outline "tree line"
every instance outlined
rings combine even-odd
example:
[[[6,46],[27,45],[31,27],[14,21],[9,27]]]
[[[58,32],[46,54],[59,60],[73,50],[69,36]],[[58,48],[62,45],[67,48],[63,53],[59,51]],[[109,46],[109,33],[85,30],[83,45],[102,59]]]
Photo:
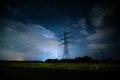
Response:
[[[59,59],[61,60],[57,59],[48,59],[44,61],[47,62],[112,62],[115,61],[111,58],[109,58],[102,60],[104,59],[100,60],[92,59],[92,58],[88,56],[83,56],[85,57],[77,57],[74,59]]]

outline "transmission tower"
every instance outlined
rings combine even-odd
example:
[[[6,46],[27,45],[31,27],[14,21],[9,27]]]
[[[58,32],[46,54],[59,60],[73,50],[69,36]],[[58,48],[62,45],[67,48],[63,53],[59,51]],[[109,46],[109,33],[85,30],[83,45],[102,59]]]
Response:
[[[64,32],[62,36],[64,37],[59,41],[63,41],[62,45],[64,46],[63,59],[70,59],[69,49],[68,44],[72,42],[68,42],[68,38],[72,38],[73,37],[69,35],[73,32],[69,31],[69,32],[65,30],[64,31]]]

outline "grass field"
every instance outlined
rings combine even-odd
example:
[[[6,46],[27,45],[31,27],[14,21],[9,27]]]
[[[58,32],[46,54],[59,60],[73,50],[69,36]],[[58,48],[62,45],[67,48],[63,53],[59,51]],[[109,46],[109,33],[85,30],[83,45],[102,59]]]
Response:
[[[74,80],[97,80],[101,79],[100,80],[104,79],[108,80],[108,78],[112,79],[116,79],[119,78],[120,68],[120,64],[116,63],[48,63],[32,62],[4,62],[4,63],[2,62],[1,66],[0,70],[1,69],[3,75],[4,76],[0,77],[0,80],[67,80],[65,79]]]
[[[13,67],[18,67],[33,68],[43,68],[54,69],[58,69],[73,70],[79,70],[88,71],[101,70],[99,71],[104,70],[102,71],[111,70],[109,71],[114,70],[118,70],[116,71],[120,70],[120,64],[116,63],[47,63],[33,62],[7,62],[2,65],[6,66]]]

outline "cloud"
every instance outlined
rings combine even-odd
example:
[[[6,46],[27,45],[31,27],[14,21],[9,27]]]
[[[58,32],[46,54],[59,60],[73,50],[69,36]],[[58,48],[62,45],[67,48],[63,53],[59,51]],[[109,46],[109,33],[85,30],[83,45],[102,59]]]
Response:
[[[0,55],[3,55],[1,56],[0,57],[0,59],[11,59],[9,60],[14,59],[12,60],[16,59],[16,60],[21,58],[22,61],[22,59],[26,60],[30,60],[35,59],[40,60],[44,60],[48,58],[57,58],[57,56],[59,53],[59,48],[58,44],[60,44],[57,40],[57,38],[53,32],[40,25],[36,24],[25,24],[23,23],[10,20],[0,20],[0,27],[1,25],[0,32],[0,53],[1,51]]]
[[[107,45],[106,44],[94,43],[90,43],[89,45],[88,43],[88,48],[91,49],[103,49],[107,48]]]
[[[87,25],[86,20],[85,18],[82,18],[78,20],[76,24],[73,24],[73,26],[78,28],[79,29],[79,33],[81,36],[81,34],[85,36],[91,35],[90,34],[87,29]]]
[[[96,7],[92,8],[90,13],[91,15],[91,19],[92,25],[95,27],[99,27],[97,28],[103,27],[104,21],[106,16],[110,14],[111,13],[110,9],[106,8],[105,8],[102,6],[94,6]]]
[[[82,28],[83,29],[87,29],[86,21],[85,18],[80,18],[82,19],[79,19],[77,23],[73,25],[76,27]]]
[[[82,30],[81,29],[80,34],[88,36],[89,35],[91,34],[85,29],[86,30]]]
[[[112,34],[115,30],[111,28],[107,29],[95,29],[95,33],[92,34],[85,38],[88,40],[99,40],[106,39],[111,36],[109,35]]]

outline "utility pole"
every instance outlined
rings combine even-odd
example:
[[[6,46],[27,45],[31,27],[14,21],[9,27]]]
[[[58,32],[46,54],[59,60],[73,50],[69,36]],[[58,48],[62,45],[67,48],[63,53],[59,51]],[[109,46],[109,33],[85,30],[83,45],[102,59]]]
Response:
[[[104,54],[102,50],[103,49],[100,50],[101,60],[104,60]]]
[[[69,32],[65,30],[67,29],[64,29],[64,32],[62,36],[64,37],[59,41],[64,41],[62,42],[64,43],[60,44],[64,46],[63,59],[70,59],[69,49],[68,44],[72,42],[68,42],[68,38],[72,38],[73,37],[69,35],[73,32],[69,31]]]

